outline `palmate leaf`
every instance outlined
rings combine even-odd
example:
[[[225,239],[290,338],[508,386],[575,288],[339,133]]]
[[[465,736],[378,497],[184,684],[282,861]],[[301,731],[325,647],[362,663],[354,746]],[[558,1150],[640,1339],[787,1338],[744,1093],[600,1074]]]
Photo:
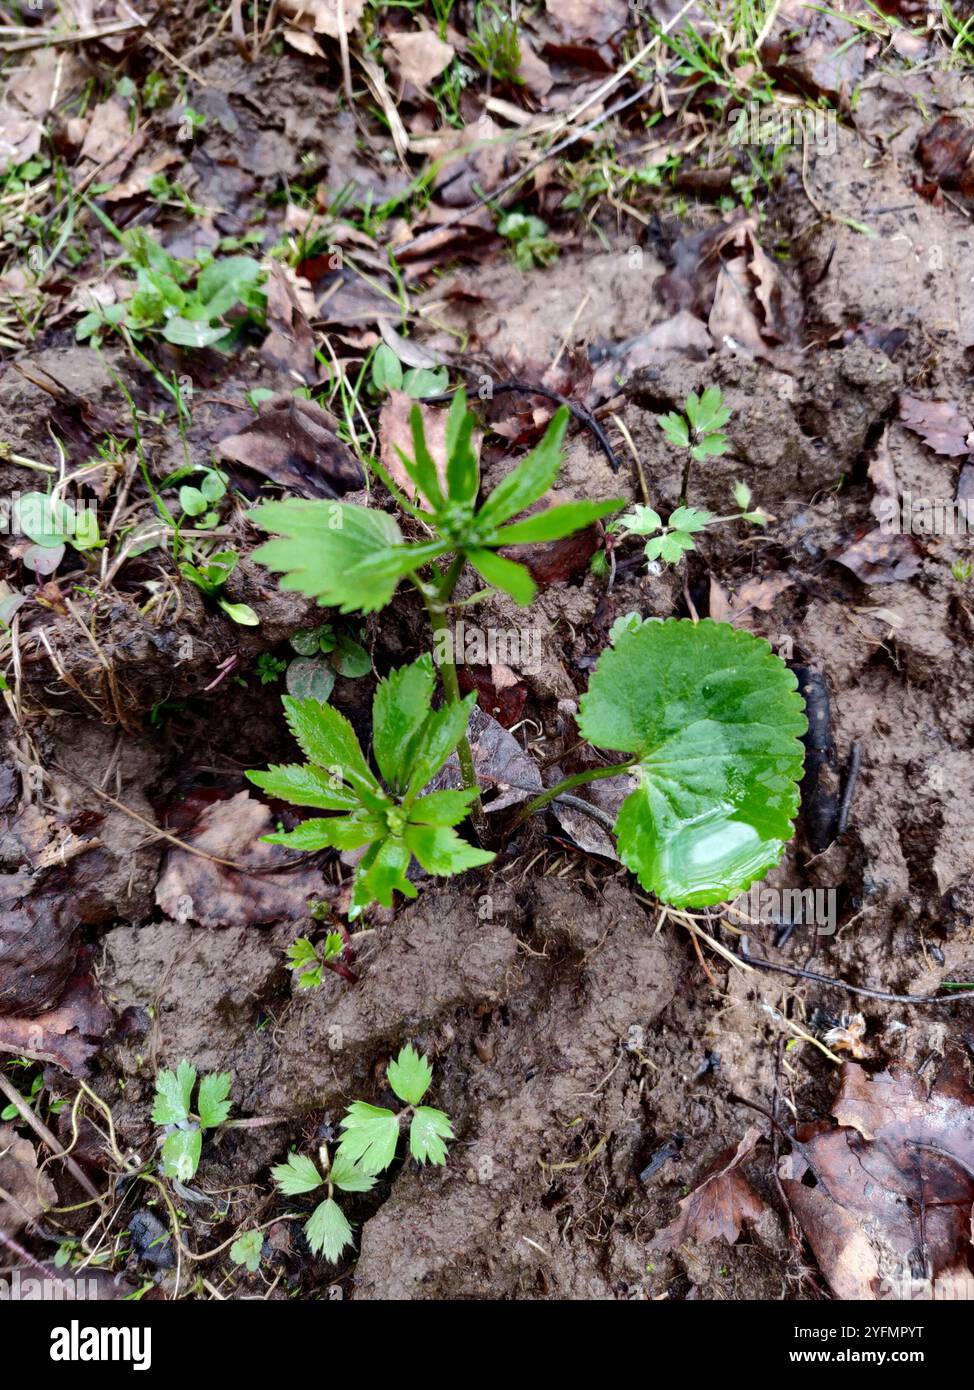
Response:
[[[348,1162],[358,1164],[363,1172],[370,1175],[378,1174],[390,1165],[395,1156],[399,1132],[399,1117],[392,1111],[360,1101],[351,1103],[341,1124],[343,1131],[337,1154]]]
[[[402,544],[402,534],[394,518],[381,511],[352,504],[318,500],[290,499],[263,503],[248,514],[251,520],[263,529],[277,534],[280,538],[267,541],[255,551],[253,557],[273,571],[282,573],[281,588],[302,592],[344,612],[361,611],[367,613],[383,607],[391,600],[401,573],[355,571],[357,567]]]
[[[418,1053],[410,1043],[400,1050],[397,1058],[390,1061],[387,1067],[387,1078],[394,1093],[408,1105],[417,1105],[430,1086],[433,1074],[431,1066],[426,1057]]]
[[[329,1179],[333,1185],[343,1191],[360,1193],[369,1191],[375,1186],[376,1180],[375,1176],[366,1173],[359,1164],[354,1162],[339,1150],[335,1155],[329,1173]]]
[[[421,1163],[427,1162],[437,1165],[445,1164],[447,1156],[445,1140],[452,1140],[454,1135],[449,1117],[443,1112],[435,1108],[419,1106],[415,1111],[411,1122],[409,1134],[409,1146],[411,1155]]]
[[[161,1169],[165,1177],[185,1183],[190,1181],[196,1173],[201,1156],[202,1138],[202,1131],[196,1125],[187,1129],[178,1129],[168,1135],[163,1143]]]
[[[177,1124],[184,1122],[190,1115],[193,1091],[197,1076],[196,1068],[183,1058],[175,1071],[161,1070],[156,1077],[156,1093],[152,1113],[153,1122],[160,1125]]]
[[[232,1082],[231,1072],[206,1074],[201,1080],[198,1095],[197,1109],[203,1129],[215,1128],[224,1123],[228,1117],[232,1106],[228,1098]]]
[[[290,1153],[286,1163],[272,1167],[271,1176],[281,1192],[288,1196],[297,1196],[314,1190],[322,1184],[324,1180],[312,1160],[301,1154]]]
[[[644,888],[676,906],[702,907],[731,899],[779,861],[798,808],[804,751],[798,739],[807,726],[795,677],[764,641],[724,624],[671,619],[664,622],[648,621],[620,633],[615,645],[602,654],[580,707],[579,728],[593,745],[637,754],[640,785],[623,803],[615,827],[620,856]]]
[[[350,1224],[339,1206],[334,1200],[329,1198],[319,1204],[304,1227],[305,1235],[312,1252],[333,1263],[338,1259],[344,1249],[352,1242],[353,1236]]]

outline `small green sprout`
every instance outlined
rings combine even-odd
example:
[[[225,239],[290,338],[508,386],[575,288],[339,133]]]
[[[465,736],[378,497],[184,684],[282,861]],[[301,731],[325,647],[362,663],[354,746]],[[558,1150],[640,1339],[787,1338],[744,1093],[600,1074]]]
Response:
[[[969,561],[958,559],[953,562],[951,569],[951,573],[953,578],[960,583],[967,583],[974,575],[974,565]]]
[[[446,1142],[455,1138],[449,1118],[443,1111],[419,1104],[432,1082],[432,1068],[426,1057],[407,1044],[387,1066],[387,1079],[392,1090],[406,1106],[398,1112],[359,1101],[352,1102],[339,1126],[344,1130],[337,1152],[337,1158],[346,1158],[371,1176],[383,1172],[395,1160],[402,1124],[409,1120],[408,1148],[411,1155],[420,1164],[444,1165],[447,1157]]]
[[[13,526],[30,540],[31,544],[23,556],[24,565],[40,574],[52,574],[60,563],[68,546],[83,555],[103,547],[96,511],[92,505],[72,503],[56,495],[33,491],[20,495],[14,506]]]
[[[343,954],[346,944],[344,937],[338,932],[329,932],[323,943],[317,946],[306,937],[298,937],[288,949],[287,963],[290,969],[298,973],[298,986],[303,989],[314,988],[322,984],[322,971]]]
[[[327,1197],[318,1204],[303,1229],[312,1252],[334,1263],[352,1240],[352,1229],[334,1194],[336,1190],[351,1193],[366,1193],[375,1185],[376,1178],[339,1152],[331,1160],[324,1144],[318,1152],[323,1172],[306,1156],[296,1153],[289,1154],[287,1162],[272,1168],[271,1174],[281,1193],[287,1196],[299,1196],[326,1187]]]
[[[735,500],[741,508],[739,512],[719,517],[706,509],[682,506],[673,511],[665,526],[656,510],[641,504],[635,505],[631,511],[606,528],[609,533],[627,536],[646,536],[645,554],[648,562],[660,561],[665,564],[678,564],[685,552],[696,549],[695,536],[710,527],[731,521],[740,520],[764,526],[769,518],[758,509],[750,510],[751,492],[745,483],[737,483],[734,490]]]
[[[238,563],[239,557],[233,550],[218,551],[197,563],[187,560],[180,561],[179,572],[204,594],[213,599],[227,616],[240,625],[256,627],[259,623],[259,617],[250,606],[244,603],[232,603],[222,595],[222,588]]]
[[[447,388],[449,379],[446,367],[435,369],[416,367],[404,372],[400,360],[389,346],[384,343],[378,346],[372,360],[371,375],[372,384],[380,393],[398,389],[416,400],[438,394]]]
[[[230,1248],[230,1257],[236,1264],[245,1266],[249,1273],[256,1273],[260,1264],[264,1240],[263,1233],[258,1230],[249,1230],[236,1239]]]
[[[549,237],[547,224],[539,217],[518,212],[511,212],[502,217],[497,226],[498,233],[509,241],[514,262],[521,270],[528,271],[536,265],[547,265],[558,257],[559,246]]]
[[[684,407],[685,414],[674,412],[658,417],[658,421],[667,439],[674,447],[687,451],[680,493],[680,506],[686,505],[691,464],[722,455],[728,451],[729,443],[722,430],[731,418],[731,410],[724,406],[722,393],[718,387],[709,387],[699,396],[693,391],[687,396]]]
[[[189,1182],[195,1175],[200,1161],[203,1131],[217,1128],[226,1122],[233,1104],[227,1099],[232,1082],[231,1072],[205,1074],[199,1082],[195,1112],[191,1111],[198,1070],[184,1058],[175,1071],[163,1070],[156,1076],[156,1092],[151,1118],[155,1124],[166,1127],[168,1132],[162,1146],[161,1170],[165,1176],[183,1183]]]
[[[277,681],[288,668],[288,661],[275,657],[271,653],[265,652],[259,654],[256,660],[255,670],[261,685],[271,684]]]
[[[326,623],[314,629],[299,631],[289,641],[298,656],[287,665],[286,683],[289,693],[296,698],[312,698],[325,703],[330,698],[337,676],[358,680],[372,671],[372,659],[360,642],[345,632],[336,629],[334,625]]]

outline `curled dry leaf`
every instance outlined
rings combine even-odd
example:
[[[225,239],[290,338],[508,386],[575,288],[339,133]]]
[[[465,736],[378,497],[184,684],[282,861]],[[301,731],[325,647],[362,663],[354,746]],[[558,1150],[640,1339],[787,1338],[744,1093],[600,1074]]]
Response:
[[[281,11],[298,25],[310,25],[316,33],[323,33],[337,40],[343,27],[346,34],[351,32],[359,25],[365,6],[365,0],[344,0],[341,5],[338,0],[281,0]],[[345,22],[340,26],[340,14]]]
[[[261,357],[283,370],[297,373],[309,385],[317,380],[314,337],[308,320],[316,315],[315,298],[308,281],[298,276],[292,268],[276,260],[271,262],[266,285],[268,334],[261,347]]]
[[[701,1243],[721,1237],[730,1245],[737,1240],[744,1224],[758,1222],[766,1206],[739,1170],[739,1166],[751,1153],[762,1136],[757,1128],[749,1128],[738,1145],[723,1152],[703,1180],[680,1204],[680,1213],[674,1221],[657,1233],[654,1243],[658,1248],[673,1249],[688,1239]]]
[[[38,1171],[36,1150],[29,1141],[20,1137],[12,1125],[4,1124],[0,1126],[0,1187],[4,1194],[0,1199],[0,1230],[15,1236],[47,1210],[57,1204],[57,1194],[52,1181],[46,1174]]]
[[[275,874],[242,872],[176,847],[170,851],[156,889],[156,902],[167,915],[180,922],[191,921],[206,927],[231,927],[252,926],[306,917],[309,897],[324,897],[322,874],[312,867],[299,867]],[[260,837],[274,830],[275,820],[270,808],[243,791],[228,800],[206,806],[192,830],[180,836],[199,851],[253,868],[262,869],[289,859],[283,848],[262,842]]]
[[[0,1016],[0,1050],[55,1064],[73,1075],[84,1076],[89,1073],[92,1061],[99,1050],[102,1038],[112,1022],[112,1016],[92,972],[89,948],[84,948],[74,973],[55,1008],[29,1017]]]
[[[884,533],[881,528],[875,528],[831,557],[850,570],[864,583],[868,585],[902,582],[912,577],[920,567],[922,559],[922,549],[912,536]]]
[[[853,1062],[843,1065],[839,1091],[831,1111],[839,1127],[822,1121],[798,1127],[792,1153],[781,1164],[783,1188],[835,1296],[843,1300],[917,1297],[911,1291],[916,1252],[923,1250],[928,1281],[926,1297],[955,1297],[970,1279],[972,1205],[974,1201],[974,1095],[964,1054],[951,1048],[932,1082],[900,1066],[871,1075]]]
[[[477,779],[484,790],[484,811],[494,812],[523,801],[543,790],[541,776],[536,763],[523,749],[515,737],[494,718],[475,705],[472,711],[468,731]],[[458,758],[455,752],[426,790],[459,789],[463,785]],[[496,789],[496,795],[491,794],[490,788]]]
[[[314,402],[282,393],[261,403],[258,416],[240,432],[220,441],[215,452],[224,460],[240,464],[290,491],[307,497],[336,498],[363,486],[366,480],[361,466],[350,449],[337,437],[337,423],[332,415]]]
[[[423,91],[444,71],[454,57],[454,48],[430,30],[394,33],[387,36],[401,77]]]
[[[974,450],[974,442],[971,438],[973,427],[970,419],[954,404],[946,401],[926,400],[904,393],[898,399],[899,417],[907,427],[920,435],[928,446],[939,454],[947,456],[962,456]]]
[[[793,581],[781,573],[764,576],[756,576],[747,580],[731,593],[722,588],[712,576],[710,580],[710,616],[717,621],[729,623],[737,627],[748,627],[747,616],[752,610],[768,612],[772,609],[778,597],[792,585]]]

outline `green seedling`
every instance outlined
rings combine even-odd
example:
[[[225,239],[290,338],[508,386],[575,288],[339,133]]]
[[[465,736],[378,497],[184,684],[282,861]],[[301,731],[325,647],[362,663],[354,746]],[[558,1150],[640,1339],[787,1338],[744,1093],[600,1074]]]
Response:
[[[336,1159],[345,1159],[370,1175],[376,1175],[388,1168],[395,1159],[402,1127],[408,1121],[408,1151],[419,1164],[445,1165],[447,1156],[446,1142],[455,1138],[449,1117],[443,1111],[419,1104],[432,1082],[432,1068],[428,1060],[407,1044],[387,1066],[387,1079],[392,1090],[406,1107],[398,1112],[359,1101],[351,1103],[339,1125],[344,1132],[339,1143]]]
[[[624,536],[648,537],[644,548],[647,561],[676,565],[686,552],[697,548],[694,536],[716,525],[738,520],[763,525],[767,523],[767,516],[759,510],[750,510],[752,495],[746,484],[737,483],[733,494],[741,511],[724,516],[718,516],[705,509],[682,506],[673,511],[665,525],[658,514],[650,507],[638,503],[630,512],[608,526],[607,532]]]
[[[298,974],[298,986],[303,989],[314,988],[322,984],[322,970],[329,969],[343,955],[346,943],[340,932],[329,932],[322,944],[316,946],[306,937],[297,938],[288,949],[287,965]]]
[[[155,1124],[166,1127],[168,1132],[162,1146],[161,1170],[165,1176],[183,1183],[190,1182],[197,1172],[201,1155],[203,1131],[218,1128],[226,1122],[232,1107],[228,1097],[232,1081],[231,1073],[211,1073],[203,1076],[198,1087],[195,1112],[191,1111],[197,1079],[197,1069],[184,1058],[175,1071],[161,1070],[156,1077],[156,1093],[151,1117]]]
[[[14,527],[32,541],[22,559],[26,567],[44,575],[54,573],[69,547],[83,556],[103,547],[96,512],[92,506],[74,504],[59,497],[38,492],[28,492],[18,497],[13,510]]]
[[[249,1273],[256,1273],[260,1265],[264,1239],[263,1233],[257,1229],[246,1232],[234,1241],[230,1248],[230,1256],[234,1263],[245,1266]]]
[[[303,1228],[312,1252],[334,1263],[353,1240],[352,1228],[335,1198],[335,1192],[358,1193],[369,1192],[377,1180],[339,1151],[331,1160],[326,1146],[322,1146],[318,1153],[323,1172],[306,1156],[294,1152],[289,1155],[286,1163],[272,1167],[271,1174],[280,1191],[287,1196],[300,1196],[324,1187],[328,1195],[317,1206]]]
[[[134,273],[130,294],[116,304],[95,306],[76,324],[76,339],[100,345],[106,333],[116,329],[136,343],[148,335],[159,335],[176,346],[197,349],[213,347],[229,351],[242,325],[249,319],[261,324],[266,308],[266,296],[261,287],[264,275],[259,262],[247,256],[234,256],[212,261],[200,269],[200,263],[175,259],[141,228],[122,233],[100,214],[124,248],[119,267]]]
[[[244,603],[232,603],[222,595],[222,588],[238,563],[239,557],[233,550],[218,551],[197,563],[187,560],[180,561],[179,568],[181,574],[204,594],[214,600],[224,613],[239,625],[254,626],[259,625],[259,618],[252,608]]]
[[[415,399],[432,396],[444,391],[448,384],[448,374],[446,368],[433,369],[420,367],[412,368],[404,372],[400,360],[388,345],[384,343],[378,346],[372,359],[371,372],[372,385],[379,393],[398,389]]]
[[[498,233],[509,241],[514,262],[521,270],[528,271],[537,265],[544,266],[556,259],[559,249],[556,243],[549,237],[547,224],[537,216],[512,211],[501,218],[497,227]]]
[[[722,429],[731,418],[731,410],[724,406],[722,394],[718,387],[709,387],[699,396],[693,391],[686,398],[683,414],[674,412],[658,417],[658,422],[668,440],[674,447],[686,451],[680,495],[680,505],[685,507],[692,463],[723,455],[730,446]]]
[[[502,83],[523,84],[520,73],[521,55],[519,46],[517,21],[505,15],[499,6],[490,3],[477,6],[475,26],[468,38],[467,49],[471,58],[490,78]]]
[[[277,681],[288,668],[288,661],[275,657],[271,653],[265,652],[258,655],[255,665],[255,670],[261,685],[271,684]]]
[[[968,583],[974,574],[974,566],[971,562],[960,559],[956,559],[951,566],[951,573],[953,578],[960,583]]]
[[[390,908],[394,890],[414,899],[418,892],[406,875],[413,856],[429,874],[452,875],[492,861],[495,856],[468,843],[452,828],[466,818],[477,790],[422,792],[446,762],[466,730],[475,694],[431,711],[435,683],[431,656],[426,655],[380,682],[373,701],[373,745],[377,763],[390,791],[383,788],[372,772],[349,721],[332,707],[313,700],[283,699],[288,722],[309,763],[248,772],[247,777],[269,795],[296,805],[341,813],[329,818],[308,818],[295,829],[264,836],[265,841],[304,851],[366,849],[355,871],[350,918],[354,918],[374,901]]]
[[[317,628],[296,632],[289,642],[298,656],[287,665],[286,683],[289,693],[297,699],[310,698],[325,702],[330,698],[337,676],[358,680],[372,671],[371,657],[362,645],[354,638],[330,624],[324,624]]]

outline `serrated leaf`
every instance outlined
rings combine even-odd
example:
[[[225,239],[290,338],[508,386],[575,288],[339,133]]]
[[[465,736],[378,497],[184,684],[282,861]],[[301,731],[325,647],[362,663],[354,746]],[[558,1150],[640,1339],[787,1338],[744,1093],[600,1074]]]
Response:
[[[428,716],[422,740],[414,750],[407,793],[407,801],[423,790],[445,763],[467,730],[471,711],[476,699],[476,692],[471,692],[459,702],[451,702]]]
[[[214,1128],[225,1122],[229,1115],[232,1105],[228,1098],[232,1082],[232,1073],[205,1074],[200,1083],[198,1095],[197,1110],[203,1129]]]
[[[298,806],[337,811],[352,811],[358,809],[359,803],[351,789],[338,780],[336,774],[309,764],[272,765],[265,771],[248,771],[244,774],[254,784],[266,792],[270,797],[286,801]]]
[[[375,1185],[376,1177],[365,1172],[359,1164],[354,1162],[339,1149],[336,1153],[329,1174],[330,1182],[341,1190],[349,1192],[369,1192]]]
[[[282,572],[281,588],[302,592],[344,612],[370,612],[385,606],[391,600],[400,576],[372,569],[349,578],[359,565],[402,543],[402,535],[394,518],[378,509],[331,501],[299,499],[263,503],[249,513],[249,518],[264,530],[279,533],[280,538],[267,541],[253,553],[253,557],[274,572]]]
[[[351,1227],[340,1207],[333,1199],[328,1199],[318,1205],[303,1229],[312,1252],[333,1263],[338,1259],[344,1249],[352,1242],[353,1236]]]
[[[317,955],[314,945],[308,938],[299,937],[288,947],[287,960],[288,966],[292,969],[301,969],[309,965],[317,965],[318,961]]]
[[[561,406],[553,417],[542,440],[501,482],[490,495],[477,515],[481,526],[493,529],[533,504],[548,492],[563,462],[563,441],[569,417],[567,407]]]
[[[271,1176],[281,1192],[288,1196],[295,1196],[312,1191],[321,1186],[324,1180],[316,1166],[310,1158],[298,1153],[290,1153],[286,1163],[272,1167]]]
[[[733,493],[735,502],[742,511],[746,511],[751,501],[752,495],[750,487],[744,481],[738,481],[734,487]]]
[[[710,457],[715,457],[725,454],[729,448],[729,444],[725,436],[717,433],[704,438],[691,449],[691,456],[696,461],[701,462]]]
[[[415,1111],[411,1122],[409,1134],[409,1146],[411,1155],[421,1163],[428,1162],[435,1165],[445,1165],[447,1154],[445,1140],[452,1140],[454,1135],[449,1117],[443,1112],[437,1109],[419,1106]]]
[[[687,422],[681,414],[674,412],[658,417],[659,424],[670,443],[677,447],[684,448],[688,447],[690,442],[689,428]]]
[[[196,1068],[183,1058],[175,1072],[167,1070],[160,1071],[156,1078],[156,1093],[152,1113],[153,1122],[160,1125],[177,1124],[187,1120],[191,1110],[192,1094],[197,1078]]]
[[[645,889],[678,906],[703,907],[731,899],[778,863],[798,808],[804,752],[798,738],[807,728],[795,677],[764,641],[724,624],[668,619],[625,632],[601,656],[580,707],[579,728],[594,746],[636,754],[641,785],[624,802],[615,825],[619,854]]]
[[[385,823],[377,817],[367,813],[351,817],[309,818],[290,831],[274,832],[261,837],[263,841],[284,846],[302,852],[314,852],[326,848],[334,848],[343,852],[355,850],[384,839],[388,832]]]
[[[166,1136],[162,1149],[161,1169],[165,1177],[184,1183],[189,1182],[195,1175],[200,1161],[202,1141],[202,1132],[197,1126],[186,1129],[178,1129]]]
[[[408,1105],[417,1105],[430,1086],[433,1075],[432,1068],[426,1057],[419,1053],[410,1043],[400,1050],[398,1057],[389,1062],[386,1073],[389,1084],[396,1095]]]
[[[448,414],[445,437],[447,458],[447,486],[451,499],[462,504],[472,503],[476,498],[479,486],[479,464],[472,440],[476,418],[467,408],[465,390],[461,387],[455,394]]]
[[[337,1151],[346,1161],[359,1164],[363,1172],[372,1175],[378,1174],[390,1165],[395,1156],[399,1131],[398,1115],[388,1109],[373,1106],[357,1100],[350,1105],[340,1125],[344,1132]]]
[[[491,544],[504,545],[546,542],[563,538],[589,526],[595,521],[621,508],[626,504],[620,499],[613,499],[602,502],[582,501],[566,503],[548,509],[526,519],[500,528],[491,538]]]
[[[611,531],[622,530],[634,535],[651,535],[662,529],[663,525],[661,518],[655,510],[643,504],[637,504],[629,512],[610,527]]]
[[[466,552],[468,560],[488,583],[511,596],[519,605],[526,606],[531,603],[536,593],[536,585],[530,573],[526,567],[486,548],[475,548]]]
[[[494,853],[480,849],[459,836],[455,830],[447,827],[410,824],[406,829],[404,837],[407,845],[419,863],[428,873],[445,876],[461,873],[471,868],[482,866],[493,861],[497,857]]]
[[[369,767],[350,722],[332,706],[311,700],[300,701],[285,695],[283,702],[289,726],[304,753],[313,763],[344,780],[366,806],[376,810],[387,801]]]
[[[376,900],[384,907],[393,907],[393,893],[397,891],[411,899],[417,897],[417,890],[407,877],[411,854],[403,841],[395,837],[391,837],[370,848],[357,867],[352,904],[361,909]]]
[[[730,419],[731,411],[723,406],[722,393],[718,387],[708,387],[699,398],[693,391],[688,396],[685,404],[686,414],[695,432],[699,435],[705,435],[721,429]]]
[[[474,788],[465,790],[444,790],[431,793],[416,800],[412,806],[409,815],[410,824],[437,826],[455,826],[468,816],[471,805],[478,795],[478,790]]]
[[[714,514],[708,510],[692,507],[679,507],[669,516],[668,525],[673,530],[692,534],[703,530],[714,518]]]
[[[373,701],[373,748],[376,761],[387,784],[397,792],[406,785],[416,746],[430,713],[435,681],[431,656],[426,654],[413,663],[391,671],[388,678],[379,682]]]
[[[244,1233],[234,1241],[230,1248],[230,1257],[236,1264],[245,1266],[250,1273],[256,1273],[260,1264],[264,1240],[263,1232],[257,1230],[253,1230]]]

